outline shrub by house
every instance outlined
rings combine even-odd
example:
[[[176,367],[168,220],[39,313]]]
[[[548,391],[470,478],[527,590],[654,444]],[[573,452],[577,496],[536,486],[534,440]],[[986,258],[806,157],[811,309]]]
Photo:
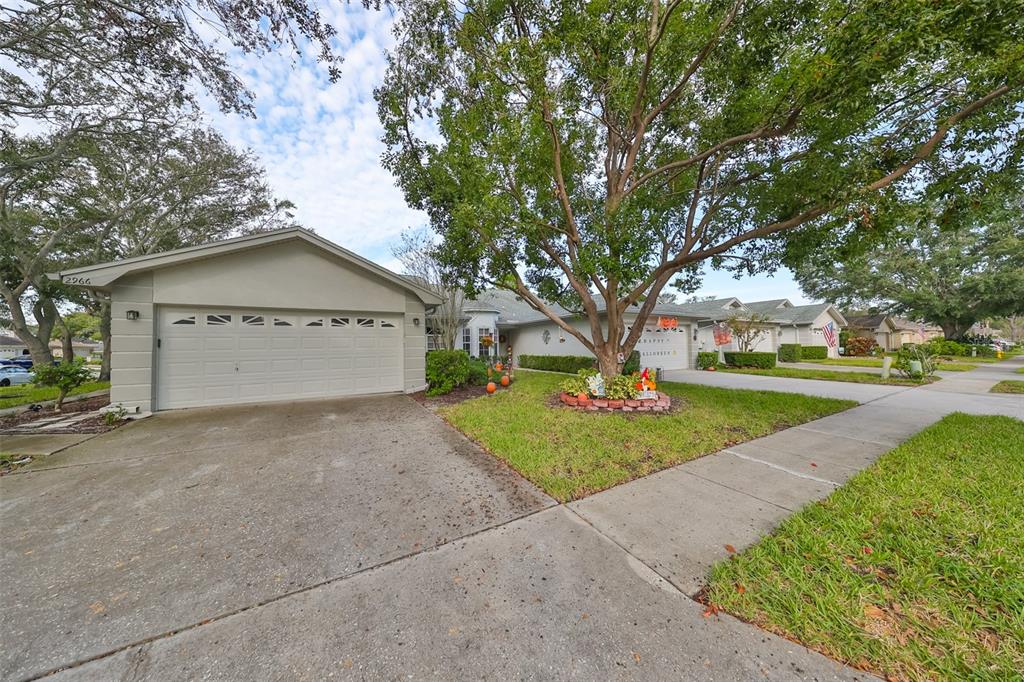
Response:
[[[723,355],[726,364],[733,367],[766,369],[770,369],[776,367],[776,354],[768,352],[742,352],[726,351]]]

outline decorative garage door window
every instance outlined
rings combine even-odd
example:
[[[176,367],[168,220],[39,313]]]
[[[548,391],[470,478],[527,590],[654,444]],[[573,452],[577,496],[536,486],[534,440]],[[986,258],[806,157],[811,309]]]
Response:
[[[350,326],[350,321],[348,317],[332,317],[330,323],[331,327],[340,328],[345,328]]]
[[[264,327],[265,323],[264,316],[260,315],[241,315],[241,321],[244,326]]]
[[[295,325],[292,320],[285,318],[274,317],[274,327],[290,327]]]
[[[387,320],[383,320],[380,320],[380,326],[383,328],[394,328],[397,326],[391,322]]]
[[[172,325],[196,325],[196,318],[195,314],[190,316],[182,317],[172,322]]]
[[[313,318],[305,322],[305,327],[324,327],[324,322],[323,318]]]
[[[374,322],[373,318],[357,318],[357,326],[361,328],[370,328],[374,327]]]
[[[208,314],[206,317],[206,323],[210,326],[222,326],[231,324],[232,316],[229,314]]]

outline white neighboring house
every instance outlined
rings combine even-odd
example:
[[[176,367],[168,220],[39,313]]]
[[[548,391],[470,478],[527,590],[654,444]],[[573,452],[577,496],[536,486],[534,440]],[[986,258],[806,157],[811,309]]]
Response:
[[[878,345],[885,351],[891,351],[898,350],[902,343],[898,326],[892,316],[884,314],[860,315],[846,314],[847,323],[846,328],[852,335],[874,338]]]
[[[833,304],[823,303],[795,306],[787,299],[776,299],[765,301],[749,302],[744,305],[749,309],[760,314],[767,314],[777,326],[778,344],[798,343],[804,346],[822,346],[827,348],[828,358],[839,358],[838,334],[846,326],[848,322]],[[837,341],[835,346],[829,347],[822,329],[831,321]]]
[[[17,337],[11,333],[4,331],[0,331],[0,358],[11,358],[29,354],[27,346]]]
[[[496,333],[502,356],[510,345],[517,365],[521,355],[590,355],[589,351],[577,338],[563,330],[545,315],[537,311],[515,294],[506,290],[492,289],[481,293],[476,300],[465,302],[464,321],[460,331],[461,347],[475,357],[481,356],[483,349],[479,341],[482,336]],[[695,303],[657,305],[645,324],[644,331],[636,346],[642,366],[669,370],[695,368],[698,350],[739,350],[736,341],[720,348],[715,346],[712,328],[716,322],[725,322],[735,316],[741,318],[750,312],[738,299],[733,297]],[[776,352],[778,344],[779,326],[773,321],[764,325],[767,333],[756,342],[755,351]],[[589,322],[579,314],[556,305],[551,307],[560,318],[590,336]],[[626,311],[627,329],[632,321],[632,316]]]
[[[422,390],[425,386],[426,312],[441,300],[428,290],[309,231],[289,228],[51,274],[50,278],[110,295],[112,309],[111,402],[134,412],[193,407]]]

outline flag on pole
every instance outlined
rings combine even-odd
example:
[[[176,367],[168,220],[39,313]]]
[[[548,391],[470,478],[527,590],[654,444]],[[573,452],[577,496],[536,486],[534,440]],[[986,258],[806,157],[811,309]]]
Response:
[[[822,330],[826,343],[829,348],[833,348],[837,346],[838,341],[834,323],[830,321],[829,323],[822,328]]]
[[[731,343],[732,337],[731,330],[727,324],[723,323],[717,323],[712,327],[715,344],[717,346],[727,345]]]

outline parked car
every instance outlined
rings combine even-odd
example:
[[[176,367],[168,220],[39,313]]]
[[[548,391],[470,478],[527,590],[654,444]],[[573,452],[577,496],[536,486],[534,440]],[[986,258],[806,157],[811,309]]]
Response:
[[[23,355],[8,359],[8,362],[27,370],[33,366],[33,362],[31,356],[26,355]]]
[[[11,365],[0,367],[0,387],[15,385],[32,383],[34,376],[31,372],[23,368]]]

